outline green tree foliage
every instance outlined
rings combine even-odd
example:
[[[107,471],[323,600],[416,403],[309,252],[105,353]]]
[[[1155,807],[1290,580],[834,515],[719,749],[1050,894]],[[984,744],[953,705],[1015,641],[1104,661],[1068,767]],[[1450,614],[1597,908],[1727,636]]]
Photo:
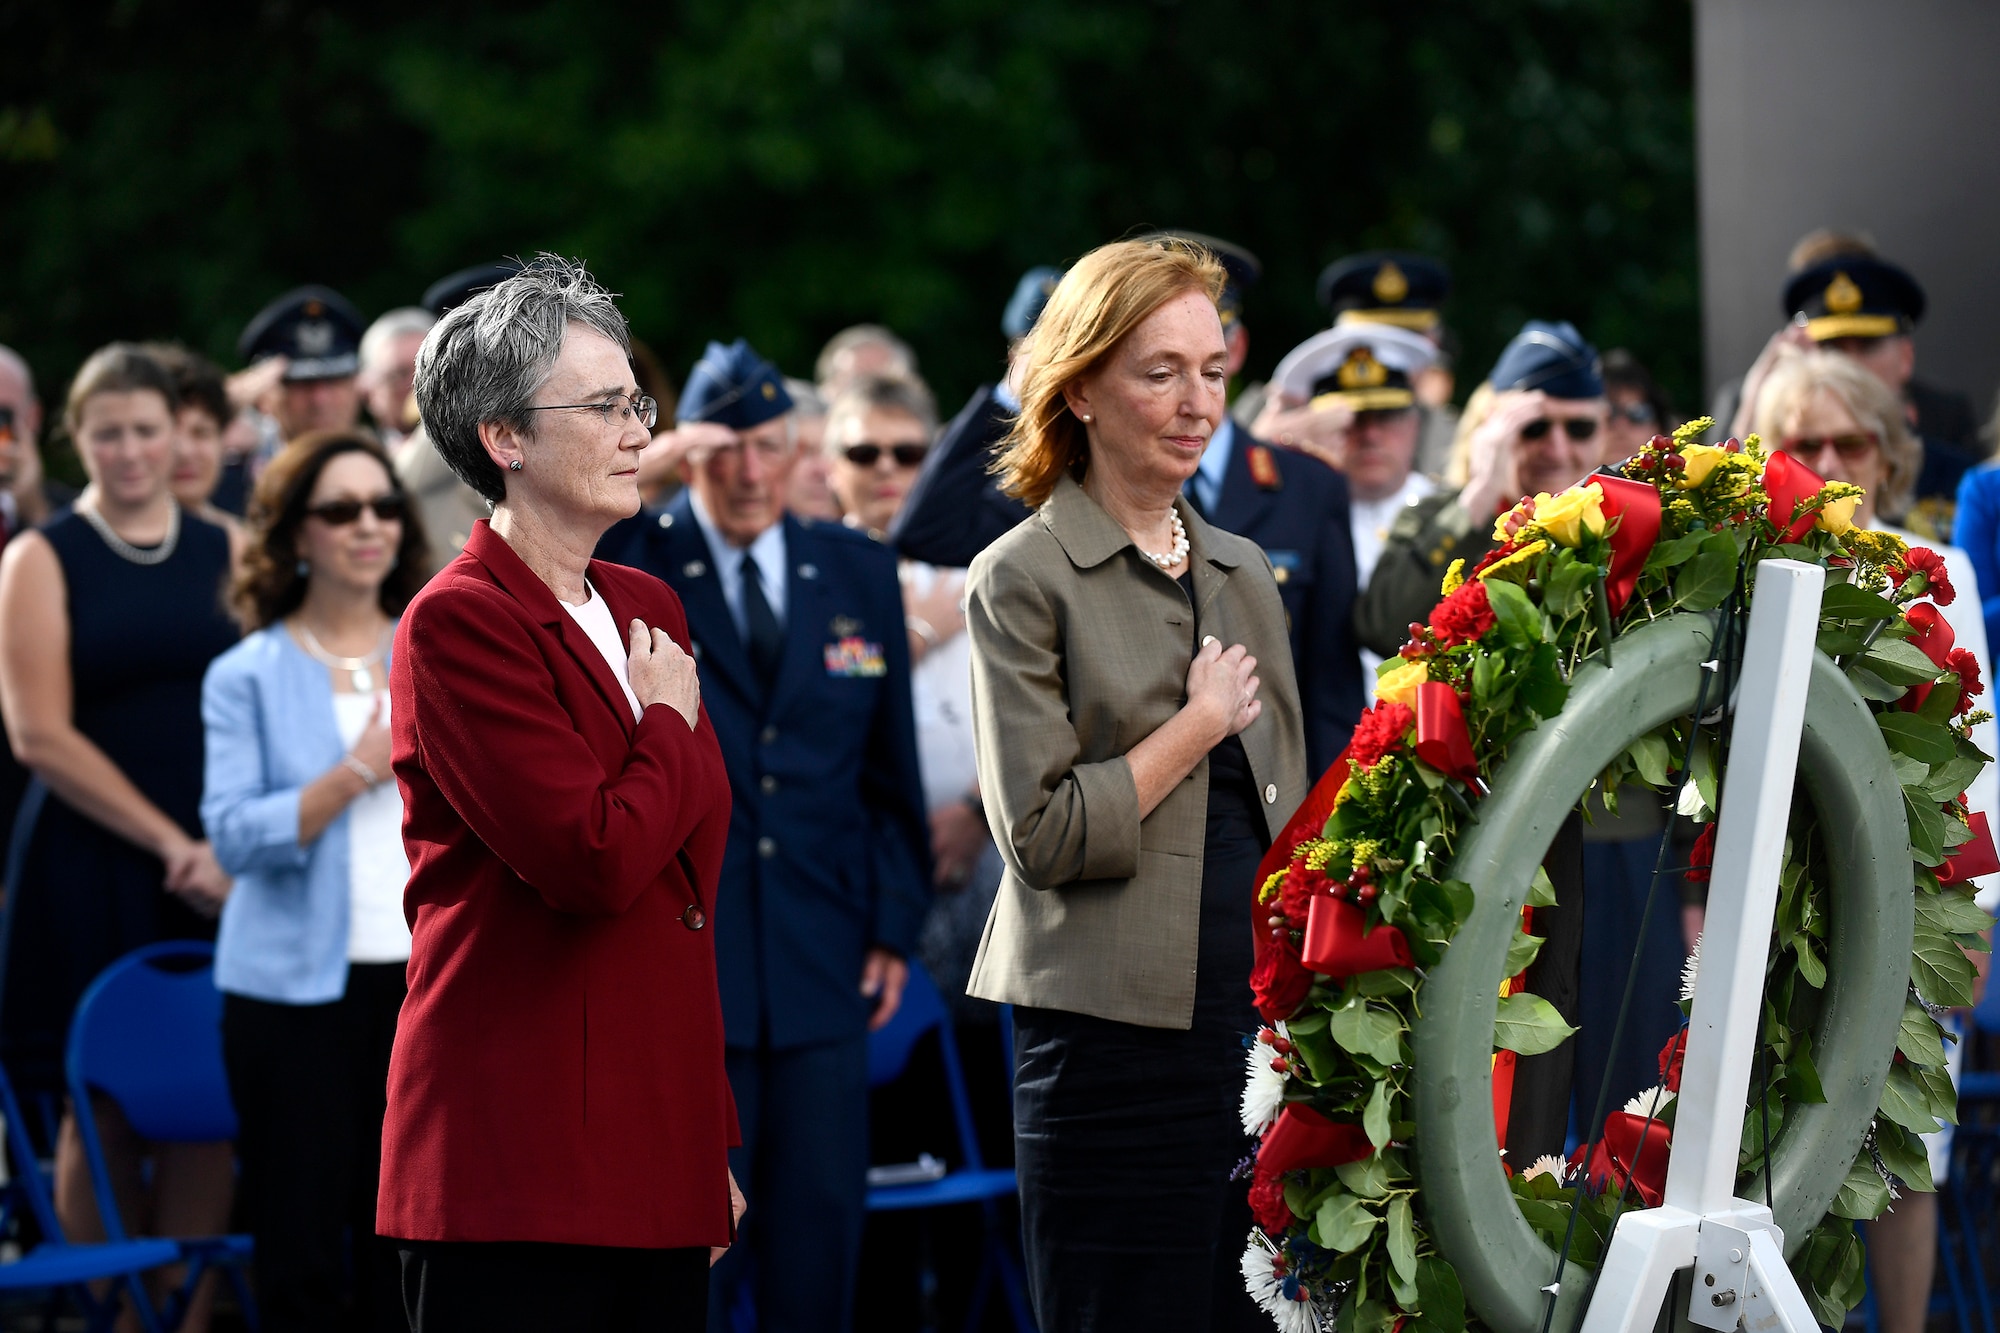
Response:
[[[1690,405],[1697,371],[1690,16],[1684,3],[1578,0],[1365,6],[1346,0],[1253,0],[1234,6],[1171,0],[698,0],[630,7],[584,0],[507,4],[220,0],[207,6],[20,0],[0,10],[10,81],[0,89],[0,339],[25,352],[54,392],[82,355],[106,338],[177,335],[226,359],[246,318],[284,286],[318,280],[343,288],[369,313],[413,301],[429,281],[464,264],[545,248],[582,256],[625,298],[636,330],[679,373],[709,338],[744,334],[796,374],[838,326],[878,318],[910,337],[947,405],[992,373],[1001,355],[998,313],[1018,273],[1148,225],[1185,226],[1238,239],[1266,259],[1267,282],[1250,301],[1253,376],[1322,323],[1312,286],[1322,264],[1359,247],[1408,246],[1442,255],[1458,274],[1449,320],[1460,338],[1463,392],[1526,316],[1575,319],[1600,346],[1629,345]]]

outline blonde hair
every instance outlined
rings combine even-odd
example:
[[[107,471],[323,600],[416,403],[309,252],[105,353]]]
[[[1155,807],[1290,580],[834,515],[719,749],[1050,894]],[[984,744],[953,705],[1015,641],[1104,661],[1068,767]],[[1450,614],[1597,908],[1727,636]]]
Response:
[[[1462,488],[1470,481],[1471,438],[1491,412],[1495,394],[1490,382],[1482,380],[1469,396],[1456,426],[1444,470],[1444,481],[1448,486]]]
[[[1806,408],[1815,394],[1826,391],[1842,404],[1864,430],[1876,433],[1888,474],[1876,497],[1876,512],[1886,517],[1901,513],[1909,504],[1922,464],[1922,446],[1909,427],[1899,398],[1879,379],[1848,355],[1832,351],[1788,349],[1763,383],[1752,416],[1754,430],[1763,437],[1766,448],[1776,449],[1787,422]]]
[[[1067,407],[1063,389],[1099,367],[1123,338],[1163,304],[1189,291],[1199,291],[1211,301],[1218,300],[1226,282],[1225,269],[1208,249],[1176,236],[1109,243],[1088,253],[1066,272],[1021,346],[1020,410],[993,466],[1005,492],[1036,508],[1046,501],[1064,474],[1080,479],[1088,463],[1087,432]]]

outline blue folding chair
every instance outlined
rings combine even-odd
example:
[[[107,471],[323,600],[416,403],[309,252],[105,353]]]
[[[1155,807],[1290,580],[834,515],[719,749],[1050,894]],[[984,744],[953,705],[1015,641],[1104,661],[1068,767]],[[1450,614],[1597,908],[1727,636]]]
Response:
[[[104,969],[85,992],[72,1019],[66,1054],[67,1081],[103,1227],[110,1241],[127,1240],[93,1112],[92,1095],[109,1097],[141,1139],[165,1142],[233,1141],[238,1130],[221,1053],[221,997],[212,976],[213,947],[198,941],[168,941],[136,949]],[[230,1283],[252,1333],[258,1328],[256,1308],[243,1274],[253,1252],[250,1236],[240,1234],[170,1240],[188,1273],[161,1313],[166,1327],[177,1327],[205,1272],[218,1267]]]
[[[120,1293],[127,1295],[146,1333],[159,1333],[162,1326],[140,1279],[144,1272],[180,1261],[179,1247],[169,1239],[126,1240],[95,1244],[70,1244],[64,1236],[17,1100],[4,1071],[0,1069],[0,1115],[5,1116],[5,1143],[12,1170],[0,1202],[0,1231],[14,1234],[23,1207],[41,1241],[15,1261],[0,1264],[0,1292],[47,1292],[69,1300],[82,1312],[92,1333],[105,1333],[114,1326],[121,1309]],[[90,1284],[109,1281],[115,1284],[102,1295],[93,1291]]]
[[[984,1253],[967,1313],[967,1333],[978,1327],[996,1278],[1018,1333],[1034,1333],[1035,1326],[1027,1308],[1022,1271],[1000,1219],[997,1202],[1018,1193],[1013,1169],[986,1168],[983,1161],[948,1010],[935,985],[921,966],[913,960],[899,1010],[890,1022],[870,1036],[868,1052],[870,1087],[879,1087],[901,1077],[920,1038],[936,1030],[962,1166],[932,1181],[874,1187],[868,1191],[866,1205],[870,1212],[922,1210],[977,1203],[984,1215]],[[936,1280],[926,1261],[920,1279],[932,1290]]]

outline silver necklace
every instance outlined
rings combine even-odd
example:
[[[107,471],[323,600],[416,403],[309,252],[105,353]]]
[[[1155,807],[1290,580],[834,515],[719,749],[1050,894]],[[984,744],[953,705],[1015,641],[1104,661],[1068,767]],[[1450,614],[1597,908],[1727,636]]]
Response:
[[[1173,546],[1168,554],[1158,554],[1138,548],[1142,556],[1163,570],[1169,570],[1184,561],[1190,552],[1190,545],[1184,524],[1179,514],[1176,510],[1172,515]]]
[[[117,534],[95,506],[75,506],[76,510],[93,528],[114,554],[131,563],[142,566],[156,566],[168,560],[175,551],[181,529],[181,511],[178,504],[170,502],[169,520],[165,535],[158,545],[148,548],[134,545]]]
[[[376,647],[369,655],[362,657],[344,657],[332,653],[324,647],[301,617],[297,622],[303,645],[311,656],[330,668],[349,672],[351,688],[358,693],[368,693],[374,689],[374,680],[371,668],[382,660],[385,645],[379,639]]]

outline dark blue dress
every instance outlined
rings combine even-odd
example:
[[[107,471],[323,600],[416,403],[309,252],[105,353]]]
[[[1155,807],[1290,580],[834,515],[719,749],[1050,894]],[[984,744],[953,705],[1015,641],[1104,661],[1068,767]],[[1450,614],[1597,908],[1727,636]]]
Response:
[[[104,752],[136,787],[191,837],[204,837],[199,817],[204,748],[200,698],[205,668],[240,637],[222,602],[230,562],[225,530],[183,512],[178,543],[171,557],[154,566],[135,565],[112,550],[85,519],[66,509],[41,528],[63,567],[69,623],[74,726]],[[164,890],[162,861],[71,808],[37,778],[20,804],[10,849],[4,984],[0,984],[0,1054],[16,1081],[36,1090],[60,1089],[63,1047],[73,1008],[97,972],[128,951],[163,938],[213,938],[216,926]]]

